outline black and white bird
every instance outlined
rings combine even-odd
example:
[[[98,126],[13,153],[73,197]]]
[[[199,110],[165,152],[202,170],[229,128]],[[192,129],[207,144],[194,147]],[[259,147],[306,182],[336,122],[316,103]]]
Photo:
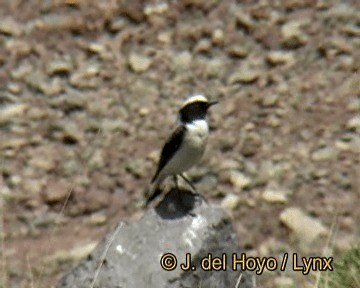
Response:
[[[190,181],[182,174],[198,163],[203,156],[209,133],[209,128],[207,120],[207,113],[209,108],[219,102],[215,101],[209,101],[204,95],[196,95],[188,98],[183,104],[179,111],[179,124],[168,139],[163,147],[156,172],[152,180],[149,195],[147,201],[148,204],[161,193],[159,187],[166,177],[173,176],[177,186],[177,176],[182,177],[194,190],[194,188]]]

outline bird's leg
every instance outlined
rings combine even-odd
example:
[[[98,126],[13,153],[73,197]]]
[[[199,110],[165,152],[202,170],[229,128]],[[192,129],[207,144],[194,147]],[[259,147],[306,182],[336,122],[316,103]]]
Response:
[[[174,175],[173,178],[175,185],[176,189],[179,190],[178,181],[177,175]]]
[[[190,181],[190,180],[186,178],[183,174],[179,174],[182,179],[188,184],[195,193],[197,193],[197,191],[195,187]]]
[[[196,194],[198,196],[202,198],[202,200],[204,200],[207,204],[207,201],[204,196],[198,193],[195,187],[190,181],[190,180],[186,178],[183,174],[180,174],[180,175],[183,179],[186,183],[187,182],[192,189]]]

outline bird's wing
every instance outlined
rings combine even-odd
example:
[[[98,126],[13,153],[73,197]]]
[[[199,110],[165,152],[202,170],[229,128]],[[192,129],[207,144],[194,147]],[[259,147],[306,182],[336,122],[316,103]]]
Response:
[[[165,144],[162,150],[160,159],[159,161],[157,170],[152,180],[152,184],[153,183],[161,171],[168,162],[174,155],[176,152],[178,148],[182,143],[186,129],[185,125],[181,125],[176,128],[176,129],[172,134]]]

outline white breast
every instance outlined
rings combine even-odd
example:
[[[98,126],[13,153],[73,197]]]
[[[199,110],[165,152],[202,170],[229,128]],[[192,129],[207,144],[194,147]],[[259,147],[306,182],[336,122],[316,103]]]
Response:
[[[204,153],[205,148],[209,131],[208,123],[204,120],[196,120],[190,124],[186,124],[187,131],[184,139],[182,143],[181,147],[176,154],[169,162],[163,170],[162,174],[171,175],[179,174],[185,172],[200,161]]]
[[[189,143],[189,145],[193,145],[195,147],[204,147],[206,143],[208,135],[209,135],[209,128],[207,122],[204,120],[196,120],[191,123],[187,124],[186,123],[187,132],[189,133],[187,133],[185,141]]]

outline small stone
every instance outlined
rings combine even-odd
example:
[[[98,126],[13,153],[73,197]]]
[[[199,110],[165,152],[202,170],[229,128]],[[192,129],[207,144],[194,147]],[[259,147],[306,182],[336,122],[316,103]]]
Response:
[[[341,32],[342,32],[347,35],[353,37],[360,37],[360,27],[357,26],[353,24],[349,24],[341,28]]]
[[[209,39],[201,39],[194,48],[194,52],[197,53],[209,53],[212,47],[211,43]]]
[[[302,26],[304,26],[305,23],[302,21],[292,21],[283,25],[281,30],[282,42],[283,46],[287,48],[297,48],[306,44],[308,40],[308,38],[306,34],[301,30]]]
[[[149,114],[150,112],[149,108],[145,107],[141,107],[139,110],[139,114],[142,118],[143,117]]]
[[[351,19],[357,18],[358,17],[358,13],[357,9],[354,9],[354,7],[345,2],[341,3],[337,4],[339,5],[333,5],[331,9],[329,9],[326,13],[326,17],[333,20],[333,19],[340,20],[348,21]]]
[[[70,186],[65,180],[61,180],[59,181],[49,181],[48,185],[47,186],[44,190],[43,198],[44,198],[45,203],[50,204],[54,204],[60,202],[61,202],[67,198],[69,193],[71,192]]]
[[[326,147],[320,148],[314,151],[311,155],[311,159],[314,161],[321,161],[332,160],[336,158],[338,153],[337,149],[327,146]]]
[[[62,123],[60,128],[62,129],[61,138],[64,144],[76,144],[82,141],[84,137],[83,134],[82,130],[74,123],[72,122],[65,122],[63,123]]]
[[[64,161],[62,167],[62,172],[65,177],[70,177],[77,174],[81,169],[79,164],[77,161],[73,160],[66,160],[68,161]]]
[[[47,73],[50,75],[59,75],[70,74],[71,70],[72,72],[73,67],[70,61],[59,60],[55,60],[55,61],[50,62],[47,67]]]
[[[38,195],[43,191],[44,185],[45,187],[46,182],[41,180],[35,179],[24,179],[23,183],[22,184],[23,190],[28,192],[30,195],[28,196],[33,197],[34,195]]]
[[[0,150],[12,149],[17,150],[24,146],[28,144],[28,142],[26,139],[22,138],[4,138],[0,143]]]
[[[244,58],[248,56],[249,52],[250,51],[246,48],[241,46],[231,46],[227,51],[228,55],[232,57],[240,58]]]
[[[57,251],[52,255],[46,257],[42,259],[42,264],[44,268],[41,268],[41,271],[50,275],[54,273],[59,270],[61,266],[65,263],[71,264],[72,263],[76,263],[82,259],[86,257],[94,250],[98,243],[96,242],[92,242],[87,244],[82,243],[70,249]]]
[[[25,111],[28,107],[26,104],[22,104],[20,103],[18,104],[12,104],[6,105],[2,108],[0,108],[0,125],[3,124],[7,123],[13,120],[18,116],[23,115]]]
[[[339,55],[338,59],[338,63],[336,66],[336,68],[339,68],[340,70],[349,71],[353,71],[353,69],[355,66],[354,58],[352,56],[348,55]]]
[[[244,189],[245,188],[249,187],[249,186],[251,183],[251,179],[239,171],[235,170],[230,170],[229,173],[229,180],[232,185],[240,191]]]
[[[296,238],[301,246],[306,249],[311,245],[314,241],[320,239],[318,238],[327,234],[327,230],[319,220],[312,217],[308,215],[299,208],[295,207],[291,207],[284,209],[280,215],[280,221],[285,225],[292,230]]]
[[[272,65],[278,65],[291,64],[295,63],[295,58],[293,53],[291,52],[275,51],[271,51],[273,52],[268,53],[266,57],[267,62]]]
[[[139,54],[133,53],[131,53],[128,59],[128,63],[130,67],[134,72],[139,73],[146,72],[144,71],[148,70],[152,62],[153,61],[149,58],[145,56]]]
[[[241,83],[245,84],[249,84],[253,83],[258,80],[259,76],[260,78],[260,73],[257,71],[250,68],[244,67],[239,71],[235,72],[230,75],[227,82],[231,85],[232,84]]]
[[[88,51],[92,53],[100,55],[100,56],[104,54],[105,52],[106,54],[106,48],[103,44],[95,42],[91,42],[93,43],[89,43],[89,45],[87,47]]]
[[[280,277],[276,277],[274,280],[274,288],[295,288],[296,286],[294,279],[293,279],[289,277],[282,276]]]
[[[123,29],[126,25],[126,22],[124,18],[122,17],[119,17],[112,19],[109,25],[109,30],[114,33],[117,32],[118,32]]]
[[[11,175],[8,180],[9,185],[13,187],[19,186],[21,184],[22,180],[21,176],[17,175]]]
[[[271,161],[268,160],[268,161],[261,162],[260,167],[256,169],[257,171],[257,177],[255,180],[257,184],[264,184],[268,182],[270,180],[275,177],[275,164]]]
[[[20,66],[15,69],[11,70],[10,74],[13,79],[18,80],[22,80],[28,75],[32,73],[33,73],[33,66],[32,66],[28,63],[27,63],[19,65]]]
[[[90,225],[97,226],[101,226],[107,223],[107,217],[104,213],[100,212],[95,212],[97,213],[93,213],[88,220],[88,222]]]
[[[98,149],[93,153],[91,157],[88,161],[88,164],[91,169],[100,169],[104,167],[106,163],[105,159],[104,158],[104,154],[102,150]]]
[[[25,80],[28,85],[35,90],[36,90],[44,94],[49,96],[53,96],[58,94],[62,92],[64,88],[63,88],[61,83],[59,79],[54,79],[50,82],[48,78],[44,73],[37,71],[35,72],[30,74],[26,76]]]
[[[269,116],[266,121],[266,124],[270,126],[275,128],[280,126],[281,125],[281,121],[277,116],[273,115],[269,115]]]
[[[225,39],[224,33],[222,29],[218,28],[219,29],[215,29],[212,34],[211,39],[213,44],[214,43],[216,45],[220,46],[224,44],[224,37]]]
[[[59,95],[59,96],[50,100],[49,102],[51,106],[62,110],[66,112],[68,111],[79,110],[85,109],[87,102],[88,98],[84,94],[72,92],[69,91],[69,92],[63,95]]]
[[[352,182],[350,178],[346,174],[342,173],[337,173],[334,178],[336,178],[335,179],[337,186],[344,190],[349,189],[352,187]]]
[[[143,178],[147,176],[148,166],[149,166],[147,161],[145,161],[142,159],[130,159],[125,165],[125,167],[126,171],[133,175],[134,177],[139,178]]]
[[[115,132],[118,131],[127,131],[129,124],[123,120],[121,119],[104,119],[101,124],[101,128],[105,131]]]
[[[348,120],[347,124],[346,125],[347,129],[352,130],[358,132],[360,132],[360,115],[357,115]]]
[[[260,136],[256,133],[251,133],[245,137],[241,151],[244,156],[247,157],[251,157],[255,155],[261,148],[261,140]]]
[[[320,52],[327,58],[332,60],[335,56],[340,55],[351,54],[353,49],[352,45],[345,41],[339,37],[335,37],[327,41],[320,43],[318,47],[319,51]]]
[[[70,84],[78,88],[95,88],[99,86],[100,80],[97,76],[99,75],[100,71],[100,67],[98,63],[91,63],[86,65],[84,66],[86,67],[82,67],[77,71],[72,74],[70,78]]]
[[[35,169],[39,169],[47,171],[53,170],[55,168],[56,164],[54,158],[48,156],[50,155],[39,155],[42,153],[37,153],[39,154],[33,154],[31,159],[29,161],[29,165]]]
[[[192,61],[192,56],[190,52],[188,51],[183,51],[174,56],[173,63],[176,70],[186,70],[189,68]]]
[[[226,70],[224,61],[218,57],[217,57],[213,59],[212,59],[207,62],[206,71],[206,73],[207,77],[212,78],[216,78],[221,79],[223,76]]]
[[[7,86],[8,91],[14,94],[19,94],[21,91],[21,86],[16,83],[9,83]]]
[[[241,9],[238,9],[236,12],[236,24],[240,27],[246,30],[247,31],[249,31],[254,28],[255,24],[251,16]]]
[[[227,195],[226,195],[224,199],[223,199],[221,203],[221,207],[225,209],[226,210],[232,211],[236,209],[239,206],[240,202],[240,198],[238,195],[234,194],[229,194]]]
[[[264,107],[268,107],[275,106],[279,98],[279,95],[274,93],[269,93],[271,94],[266,94],[264,98],[263,99],[262,103]]]
[[[159,2],[161,3],[152,4],[148,4],[146,5],[144,10],[144,14],[148,16],[154,14],[164,14],[169,9],[169,5],[168,4],[164,2]]]
[[[33,46],[28,42],[30,41],[26,41],[18,39],[10,38],[9,40],[5,42],[5,49],[13,55],[15,55],[20,58],[20,57],[24,57],[29,56],[33,49]]]
[[[162,32],[158,34],[157,39],[160,42],[166,44],[170,44],[172,41],[173,35],[174,34],[169,31],[164,31],[166,32]]]
[[[240,168],[240,166],[239,162],[233,159],[222,159],[224,160],[217,164],[221,167],[218,168],[221,170],[236,170]]]
[[[267,189],[263,192],[262,196],[262,199],[267,202],[270,203],[277,203],[284,204],[288,202],[287,196],[288,192],[287,191],[271,189]]]
[[[217,177],[216,177],[212,175],[206,175],[202,177],[199,182],[196,183],[197,189],[199,189],[199,191],[203,191],[212,195],[214,195],[216,192],[217,194],[217,186],[218,182]]]
[[[10,17],[7,17],[0,19],[0,33],[3,34],[13,36],[20,36],[22,32],[22,28],[20,24],[16,22],[11,18]]]
[[[336,141],[335,146],[337,148],[344,151],[350,151],[356,153],[360,153],[360,136],[356,135],[356,133],[347,133],[349,134],[345,134],[340,140]]]

